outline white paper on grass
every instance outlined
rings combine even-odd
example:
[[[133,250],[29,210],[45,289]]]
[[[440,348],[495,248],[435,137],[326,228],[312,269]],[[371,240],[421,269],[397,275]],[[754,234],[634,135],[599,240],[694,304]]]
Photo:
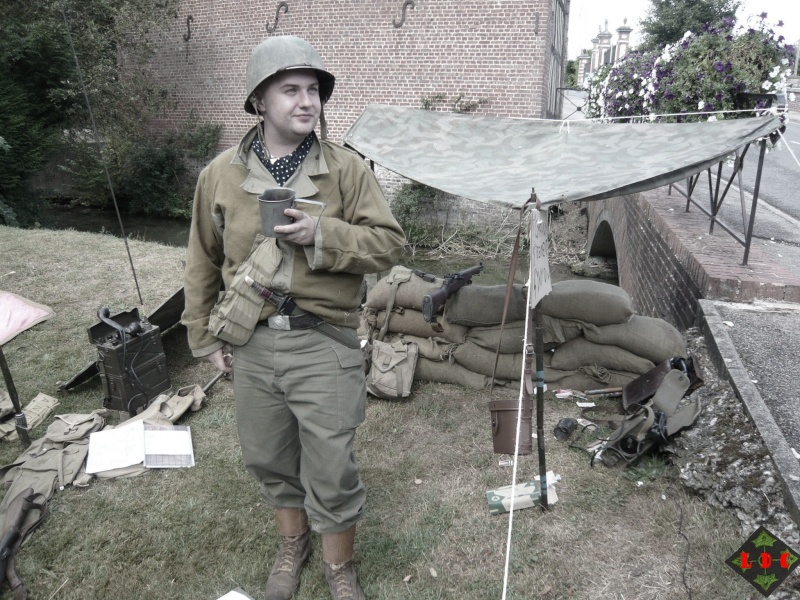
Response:
[[[145,455],[144,434],[144,423],[140,420],[133,423],[106,430],[91,433],[89,437],[89,447],[86,470],[89,474],[121,468],[143,463]]]
[[[190,467],[195,465],[190,429],[186,426],[165,426],[145,425],[141,420],[90,434],[86,472],[90,474],[142,464],[149,468],[171,468]]]
[[[146,425],[144,429],[144,443],[145,451],[144,466],[150,468],[178,468],[195,466],[190,429],[188,426],[166,426]]]
[[[233,590],[218,598],[218,600],[253,600],[252,597],[244,593],[241,589],[237,588],[238,589]]]

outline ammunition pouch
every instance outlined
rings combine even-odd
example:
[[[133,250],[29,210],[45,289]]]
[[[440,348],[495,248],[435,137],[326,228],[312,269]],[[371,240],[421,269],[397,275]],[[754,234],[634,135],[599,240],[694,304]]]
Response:
[[[376,339],[372,341],[371,363],[367,378],[367,391],[373,395],[385,399],[402,399],[410,396],[418,355],[418,347],[415,343],[398,340],[391,343],[384,342]]]
[[[209,332],[216,337],[235,346],[247,343],[252,335],[261,316],[265,300],[245,282],[246,275],[265,285],[269,285],[281,262],[282,256],[274,238],[266,238],[259,233],[255,239],[250,255],[241,263],[228,289],[221,300],[214,306],[210,314],[208,328]]]

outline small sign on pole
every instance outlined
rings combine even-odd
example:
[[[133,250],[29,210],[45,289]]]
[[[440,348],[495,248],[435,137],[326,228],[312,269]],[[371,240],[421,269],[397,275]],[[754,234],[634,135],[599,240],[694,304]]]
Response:
[[[531,288],[530,299],[530,308],[535,307],[540,300],[552,290],[551,279],[549,268],[548,249],[548,236],[547,223],[545,211],[538,209],[531,209],[531,237],[530,284]]]

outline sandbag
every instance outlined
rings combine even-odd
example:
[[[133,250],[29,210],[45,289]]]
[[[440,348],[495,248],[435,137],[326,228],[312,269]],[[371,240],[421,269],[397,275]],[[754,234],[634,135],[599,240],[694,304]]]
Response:
[[[476,327],[469,329],[466,337],[466,341],[470,341],[484,349],[495,351],[499,348],[500,353],[505,354],[509,354],[520,353],[524,351],[525,321],[516,321],[505,324],[502,330],[502,339],[500,325],[496,325],[487,327]]]
[[[496,351],[500,343],[500,353],[506,354],[524,352],[525,321],[506,322],[502,331],[502,341],[500,334],[500,325],[470,328],[465,339],[489,350]],[[583,323],[579,321],[557,319],[542,314],[544,350],[551,350],[566,342],[576,338],[582,335]],[[532,341],[535,336],[535,328],[532,323],[530,337]]]
[[[589,280],[568,280],[552,283],[552,291],[545,296],[540,303],[543,314],[561,319],[575,319],[600,326],[626,322],[633,314],[633,306],[630,296],[618,286]]]
[[[580,337],[563,344],[555,349],[551,361],[551,367],[564,370],[573,370],[586,365],[598,365],[608,369],[634,373],[643,374],[653,369],[655,365],[650,361],[617,346],[593,343],[585,338]]]
[[[687,352],[682,334],[673,326],[662,319],[638,315],[633,315],[627,322],[613,325],[608,325],[601,327],[585,327],[584,332],[585,339],[598,344],[615,345],[657,364],[676,356],[686,356]]]
[[[399,340],[417,345],[419,356],[424,357],[430,360],[439,361],[447,360],[457,344],[433,338],[422,338],[410,335],[397,333],[387,334],[384,340],[389,343]]]
[[[392,333],[401,333],[421,337],[435,337],[459,344],[465,341],[468,328],[464,326],[451,324],[446,317],[439,317],[438,322],[444,331],[438,332],[433,330],[430,323],[425,322],[422,312],[411,309],[404,309],[400,307],[390,312],[388,331]],[[366,307],[361,313],[371,328],[380,330],[384,323],[386,312]]]
[[[473,389],[487,389],[491,382],[491,378],[474,372],[455,362],[430,360],[420,356],[417,361],[415,378],[419,380],[453,384]],[[506,382],[496,381],[495,384],[502,385]]]
[[[573,372],[569,375],[552,382],[551,389],[570,389],[580,391],[586,391],[599,388],[618,387],[623,387],[638,377],[637,374],[618,371],[607,371],[601,374],[585,368],[581,368]],[[547,369],[545,372],[545,380],[547,383]]]
[[[412,272],[409,280],[399,284],[394,302],[394,306],[409,308],[421,311],[424,296],[440,288],[445,281],[441,278],[436,277],[431,281],[426,281],[416,274]],[[384,310],[390,297],[391,286],[388,276],[378,281],[374,287],[368,293],[365,306],[379,310]]]
[[[453,356],[457,362],[471,371],[491,377],[495,363],[495,352],[483,348],[471,342],[465,342],[454,349]],[[497,354],[497,367],[495,377],[499,379],[512,380],[519,380],[522,373],[524,355],[520,353],[514,354]]]
[[[501,324],[507,285],[487,286],[471,284],[460,289],[449,298],[446,304],[444,313],[450,323],[472,327],[479,327]],[[527,290],[523,284],[514,284],[509,302],[506,322],[517,321],[524,321],[527,314]]]

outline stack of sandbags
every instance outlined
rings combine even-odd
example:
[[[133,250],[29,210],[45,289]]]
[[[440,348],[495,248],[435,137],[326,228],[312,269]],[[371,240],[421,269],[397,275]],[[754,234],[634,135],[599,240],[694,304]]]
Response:
[[[614,285],[588,280],[569,280],[552,284],[552,290],[542,301],[545,354],[544,379],[551,389],[568,388],[579,390],[623,386],[672,356],[686,356],[683,338],[679,331],[663,320],[634,314],[631,299],[625,291]],[[442,285],[440,277],[428,282],[415,274],[399,285],[393,308],[389,311],[388,336],[400,336],[421,346],[416,378],[481,388],[489,384],[493,373],[497,382],[519,381],[523,370],[527,305],[527,289],[516,283],[512,288],[505,324],[501,329],[506,286],[467,285],[456,292],[446,301],[443,313],[437,317],[443,331],[437,332],[422,317],[422,298]],[[383,279],[369,293],[362,317],[362,329],[378,330],[385,324],[390,286]],[[533,321],[527,339],[534,341]]]
[[[620,287],[588,280],[571,280],[553,284],[553,291],[542,299],[542,312],[561,319],[581,320],[582,335],[557,346],[553,351],[550,362],[551,370],[577,373],[553,380],[558,387],[584,390],[599,383],[606,387],[620,387],[653,369],[655,365],[677,355],[686,356],[684,338],[677,329],[664,320],[634,314],[630,297]]]
[[[490,378],[485,375],[468,369],[456,362],[452,355],[454,348],[465,342],[469,327],[451,323],[444,314],[438,314],[436,327],[424,320],[422,310],[423,298],[442,287],[443,279],[419,272],[412,272],[404,267],[395,267],[390,275],[382,279],[369,291],[361,316],[360,336],[365,337],[371,332],[378,332],[385,328],[385,341],[390,342],[399,338],[417,344],[419,349],[415,375],[415,379],[458,384],[472,388],[481,389],[489,386]],[[391,282],[393,278],[402,279],[408,280],[394,286]]]

